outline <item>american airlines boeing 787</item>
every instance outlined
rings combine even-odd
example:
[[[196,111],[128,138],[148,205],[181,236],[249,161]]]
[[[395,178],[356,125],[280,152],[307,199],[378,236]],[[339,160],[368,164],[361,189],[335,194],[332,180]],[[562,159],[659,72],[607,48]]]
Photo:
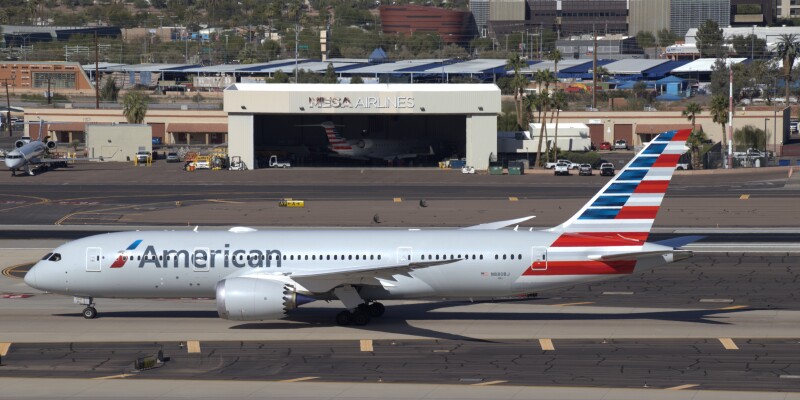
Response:
[[[50,252],[29,271],[24,280],[34,288],[74,296],[76,303],[86,305],[82,315],[88,319],[96,317],[94,298],[154,298],[215,297],[219,316],[230,320],[262,320],[279,318],[298,306],[316,300],[340,300],[346,309],[337,315],[336,323],[364,325],[385,312],[380,300],[434,298],[486,298],[521,296],[547,289],[628,275],[689,257],[692,253],[680,249],[681,239],[652,244],[646,241],[690,131],[666,131],[653,140],[570,219],[554,228],[542,231],[499,229],[520,223],[533,217],[485,224],[450,231],[409,229],[385,230],[348,230],[258,231],[244,227],[222,232],[126,232],[91,236],[65,244]]]

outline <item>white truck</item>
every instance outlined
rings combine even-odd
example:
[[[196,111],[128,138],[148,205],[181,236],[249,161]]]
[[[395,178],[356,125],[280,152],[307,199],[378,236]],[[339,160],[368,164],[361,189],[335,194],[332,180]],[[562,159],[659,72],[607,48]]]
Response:
[[[268,166],[271,168],[287,168],[291,166],[290,162],[288,161],[279,161],[277,155],[270,155]]]
[[[579,164],[571,162],[570,160],[562,159],[558,159],[557,161],[553,162],[548,162],[545,164],[545,168],[548,169],[552,169],[556,168],[557,165],[563,163],[563,164],[567,164],[567,168],[570,169],[577,169],[579,166]]]
[[[557,176],[561,175],[565,175],[569,176],[570,174],[569,170],[570,170],[571,163],[565,160],[559,160],[559,161],[554,167],[554,175]]]

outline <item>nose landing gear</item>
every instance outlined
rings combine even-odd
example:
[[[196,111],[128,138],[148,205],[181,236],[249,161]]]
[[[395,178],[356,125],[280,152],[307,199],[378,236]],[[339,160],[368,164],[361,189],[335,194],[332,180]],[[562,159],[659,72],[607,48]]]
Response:
[[[85,319],[93,319],[97,317],[97,311],[92,297],[79,297],[75,296],[73,300],[75,304],[86,305],[87,307],[83,309],[82,314]]]

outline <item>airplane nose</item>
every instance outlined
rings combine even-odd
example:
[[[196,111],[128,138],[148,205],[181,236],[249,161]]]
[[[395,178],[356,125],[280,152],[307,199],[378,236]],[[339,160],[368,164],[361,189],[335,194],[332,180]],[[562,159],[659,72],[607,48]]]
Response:
[[[35,265],[32,269],[27,272],[24,278],[25,283],[29,286],[33,288],[38,289],[37,284],[37,280],[36,273],[37,269]]]

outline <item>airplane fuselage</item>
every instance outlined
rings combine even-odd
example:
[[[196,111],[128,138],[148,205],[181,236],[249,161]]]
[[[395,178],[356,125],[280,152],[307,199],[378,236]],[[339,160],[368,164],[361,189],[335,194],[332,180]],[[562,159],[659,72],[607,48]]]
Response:
[[[367,283],[361,290],[362,297],[372,300],[426,298],[485,298],[521,295],[545,289],[628,274],[669,262],[659,257],[616,268],[604,264],[582,269],[564,269],[564,261],[581,260],[604,251],[573,249],[567,250],[547,249],[559,235],[546,231],[390,230],[373,231],[303,230],[299,231],[262,231],[243,233],[221,232],[131,232],[107,234],[78,240],[61,246],[52,252],[59,255],[57,261],[41,260],[29,273],[30,283],[56,293],[86,297],[131,298],[214,297],[216,282],[235,277],[259,277],[290,282],[292,275],[335,267],[357,267],[367,265],[391,265],[406,262],[435,262],[452,259],[452,263],[424,268]],[[319,298],[328,297],[294,283],[301,294]],[[648,243],[643,246],[648,249],[664,247]],[[617,247],[606,251],[622,251]]]
[[[46,152],[47,148],[46,144],[38,140],[36,141],[32,141],[16,149],[11,151],[6,155],[5,164],[8,169],[14,171],[18,170],[32,164],[38,163],[42,156]]]

